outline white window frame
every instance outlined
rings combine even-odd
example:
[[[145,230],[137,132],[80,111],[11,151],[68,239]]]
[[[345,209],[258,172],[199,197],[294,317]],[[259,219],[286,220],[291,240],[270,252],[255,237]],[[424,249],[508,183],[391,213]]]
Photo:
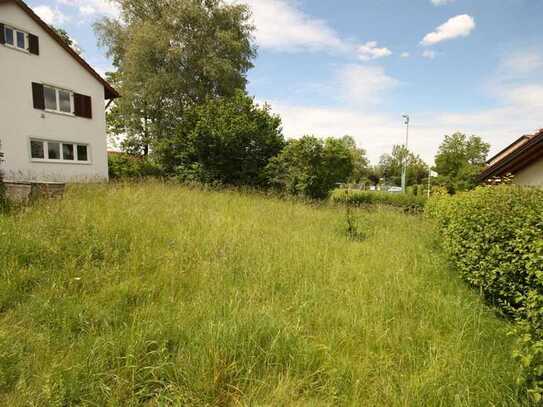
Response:
[[[71,142],[55,140],[43,139],[31,137],[28,143],[29,149],[29,153],[30,161],[33,162],[54,163],[71,164],[86,165],[91,164],[91,151],[89,143]],[[33,158],[31,144],[33,142],[41,142],[43,146],[44,152],[44,158]],[[60,148],[60,159],[49,159],[49,152],[48,143],[52,143],[59,144]],[[73,145],[74,160],[63,159],[64,152],[63,145]],[[78,155],[78,146],[85,146],[87,150],[87,161],[80,161]]]
[[[4,38],[6,38],[6,34],[8,29],[13,31],[13,37],[14,43],[9,45],[6,41],[4,45],[10,48],[27,53],[29,53],[29,34],[25,31],[16,28],[10,25],[4,25]],[[24,48],[22,48],[18,47],[17,42],[17,33],[22,33],[24,36]]]
[[[58,87],[58,86],[43,83],[44,91],[44,105],[46,105],[45,96],[45,87],[55,91],[56,109],[49,109],[45,107],[45,112],[60,114],[70,116],[75,116],[74,103],[74,92],[70,90]],[[70,112],[64,112],[60,110],[60,92],[65,92],[69,93],[70,97]]]

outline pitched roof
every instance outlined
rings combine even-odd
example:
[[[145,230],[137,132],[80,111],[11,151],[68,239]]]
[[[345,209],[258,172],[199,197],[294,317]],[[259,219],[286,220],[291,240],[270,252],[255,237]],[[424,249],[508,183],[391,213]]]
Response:
[[[479,178],[481,182],[494,177],[503,176],[510,173],[514,174],[529,166],[533,162],[543,157],[543,128],[535,134],[521,137],[488,161],[488,166],[481,174]]]
[[[120,94],[104,79],[78,54],[46,23],[37,15],[34,12],[23,0],[0,0],[0,4],[12,2],[16,4],[43,29],[62,47],[86,70],[100,82],[104,87],[104,95],[105,99],[114,99],[120,97]]]

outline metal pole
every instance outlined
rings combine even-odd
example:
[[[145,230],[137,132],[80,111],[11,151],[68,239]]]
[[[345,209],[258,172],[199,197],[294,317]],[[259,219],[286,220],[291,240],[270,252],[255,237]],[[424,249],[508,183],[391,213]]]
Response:
[[[405,155],[403,164],[402,173],[402,189],[403,193],[406,193],[406,179],[407,173],[408,151],[409,131],[409,127],[410,119],[409,115],[403,115],[404,119],[405,119],[406,129]]]

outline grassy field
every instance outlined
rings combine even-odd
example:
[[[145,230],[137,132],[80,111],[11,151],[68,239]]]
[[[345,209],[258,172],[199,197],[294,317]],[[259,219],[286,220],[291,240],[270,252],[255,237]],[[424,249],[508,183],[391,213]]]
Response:
[[[514,383],[517,369],[511,358],[511,339],[506,336],[507,324],[499,319],[450,271],[436,247],[431,228],[422,218],[391,211],[354,212],[359,229],[365,236],[360,241],[346,238],[344,210],[283,201],[252,194],[203,191],[156,184],[72,187],[63,201],[42,203],[19,214],[0,218],[0,405],[89,406],[229,405],[274,406],[513,406],[523,404]]]

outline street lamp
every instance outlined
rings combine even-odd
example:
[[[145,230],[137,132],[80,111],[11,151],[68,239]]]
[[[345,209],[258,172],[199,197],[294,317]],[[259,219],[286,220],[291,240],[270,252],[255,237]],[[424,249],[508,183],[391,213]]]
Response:
[[[406,191],[406,180],[407,170],[408,154],[408,150],[409,132],[410,116],[407,114],[402,115],[402,116],[404,120],[404,124],[406,125],[406,133],[405,150],[405,154],[402,171],[402,177],[401,181],[402,185],[402,190],[404,194]]]

